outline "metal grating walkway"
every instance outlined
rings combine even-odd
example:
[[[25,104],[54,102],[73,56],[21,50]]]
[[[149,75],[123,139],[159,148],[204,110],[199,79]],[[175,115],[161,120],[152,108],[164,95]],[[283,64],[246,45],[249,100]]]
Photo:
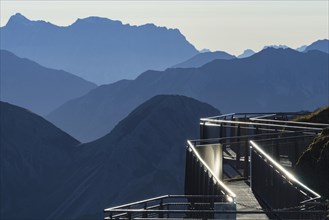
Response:
[[[237,211],[250,211],[261,210],[262,207],[260,205],[252,192],[250,187],[242,180],[238,181],[234,181],[225,183],[231,190],[235,192],[236,196],[236,207]],[[269,219],[266,214],[237,214],[235,219]]]

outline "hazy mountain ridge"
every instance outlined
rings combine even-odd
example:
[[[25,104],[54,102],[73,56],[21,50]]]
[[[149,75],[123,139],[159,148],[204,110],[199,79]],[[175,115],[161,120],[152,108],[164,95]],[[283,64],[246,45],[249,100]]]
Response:
[[[254,51],[250,49],[245,49],[247,50],[243,50],[245,51],[236,58],[241,58],[239,59],[243,58],[246,58],[251,56],[255,54],[255,52]]]
[[[27,108],[36,113],[43,115],[47,114],[68,100],[84,95],[92,89],[97,87],[96,85],[72,74],[61,70],[56,70],[47,68],[27,59],[20,58],[8,51],[0,50],[1,56],[1,67],[0,96],[0,100],[5,101]]]
[[[167,96],[163,95],[154,97],[138,107],[126,118],[119,123],[111,133],[96,141],[85,144],[81,144],[40,117],[24,109],[5,103],[1,103],[1,132],[1,155],[2,176],[7,180],[1,183],[1,217],[5,219],[103,219],[103,209],[112,205],[162,194],[182,194],[183,190],[186,139],[198,137],[198,118],[221,114],[218,110],[205,103],[184,96]],[[29,167],[37,167],[28,172]],[[40,166],[44,172],[37,171]],[[17,206],[21,211],[17,213]],[[21,138],[26,136],[27,140]]]
[[[175,65],[171,68],[187,68],[200,67],[216,59],[225,59],[223,60],[235,59],[236,57],[227,53],[223,51],[217,51],[213,52],[205,52],[198,54],[187,60],[181,63]]]
[[[193,56],[199,52],[190,44],[178,29],[168,29],[164,27],[158,27],[152,24],[147,24],[139,26],[132,26],[105,18],[91,17],[83,19],[79,19],[71,25],[64,27],[57,26],[47,22],[41,21],[31,21],[20,14],[16,14],[10,18],[6,26],[1,28],[1,48],[9,50],[20,56],[34,60],[42,65],[52,68],[65,70],[96,83],[101,84],[112,82],[123,79],[133,79],[140,73],[149,69],[154,69],[163,70],[168,67],[185,60]]]
[[[225,112],[272,111],[294,111],[302,109],[313,109],[324,105],[328,100],[328,68],[322,68],[329,66],[328,54],[317,51],[311,51],[307,53],[302,53],[289,49],[277,49],[269,48],[247,58],[228,60],[215,60],[199,68],[171,69],[164,71],[146,71],[134,80],[128,82],[120,89],[121,82],[108,85],[102,87],[103,94],[99,96],[91,96],[97,93],[97,89],[84,96],[66,103],[46,117],[51,121],[80,140],[93,140],[109,132],[117,123],[121,119],[127,116],[130,111],[146,100],[157,94],[176,94],[185,95],[209,103]],[[83,109],[83,114],[78,113]]]
[[[311,50],[316,50],[321,51],[327,53],[329,53],[329,40],[327,39],[322,39],[324,40],[319,40],[314,42],[305,48],[303,52],[307,52]]]

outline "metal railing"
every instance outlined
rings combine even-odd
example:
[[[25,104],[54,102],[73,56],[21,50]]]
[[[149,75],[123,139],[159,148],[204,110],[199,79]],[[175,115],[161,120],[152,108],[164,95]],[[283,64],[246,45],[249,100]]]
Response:
[[[272,209],[281,209],[289,207],[292,210],[313,210],[318,208],[314,206],[315,202],[319,202],[321,196],[305,185],[301,182],[289,171],[266,152],[265,151],[266,145],[262,147],[254,141],[250,141],[250,153],[251,157],[250,174],[250,185],[253,192],[259,197],[266,207],[270,207]],[[316,219],[323,218],[323,213],[322,215],[300,212],[302,213],[284,214],[279,215],[280,218],[289,219]]]
[[[236,195],[221,181],[219,176],[214,173],[214,172],[204,160],[200,155],[198,151],[192,143],[191,141],[187,141],[188,144],[186,158],[185,183],[185,194],[217,195],[226,195],[226,200],[230,202],[234,202]]]
[[[199,218],[204,219],[218,217],[216,218],[235,219],[235,203],[222,202],[225,200],[224,196],[214,195],[167,195],[127,204],[106,209],[104,211],[106,215],[105,219],[137,219],[179,218]]]
[[[223,151],[228,148],[235,154],[232,158],[235,162],[225,160],[225,154],[223,153],[223,161],[230,164],[245,180],[249,180],[252,189],[256,196],[261,199],[263,205],[271,210],[281,210],[289,207],[296,211],[315,210],[320,208],[314,205],[321,197],[321,196],[300,182],[291,172],[299,158],[312,141],[324,128],[329,126],[329,124],[312,123],[288,121],[301,114],[289,113],[268,113],[264,114],[258,113],[234,113],[225,115],[208,118],[202,118],[200,125],[200,136],[202,139],[197,141],[201,144],[196,146],[202,147],[208,144],[220,144]],[[323,218],[324,214],[322,206],[322,214],[297,212],[295,213],[277,215],[274,217],[289,218]],[[249,151],[249,146],[253,146]]]
[[[261,214],[293,216],[299,215],[300,216],[323,216],[324,212],[323,210],[302,210],[304,211],[290,209],[264,210],[236,210],[236,204],[218,201],[219,196],[203,195],[166,195],[162,196],[136,202],[110,208],[104,210],[105,215],[104,219],[160,219],[164,218],[177,219],[235,219],[239,214],[252,216]],[[210,202],[190,202],[193,201],[201,201],[199,200],[212,201]]]
[[[291,113],[235,113],[200,119],[200,140],[187,140],[185,176],[185,195],[163,196],[111,208],[105,209],[106,219],[136,219],[159,218],[234,218],[238,214],[266,214],[275,218],[323,218],[326,214],[325,208],[319,200],[321,196],[298,180],[292,173],[294,167],[298,159],[309,144],[328,124],[310,123],[289,121],[297,116],[303,115],[303,113],[289,112]],[[236,194],[226,185],[226,181],[236,180],[237,177],[245,181],[249,181],[252,190],[260,200],[263,208],[259,210],[250,210],[246,211],[236,210]],[[225,170],[227,165],[231,168],[230,174]],[[232,169],[237,175],[232,175]]]

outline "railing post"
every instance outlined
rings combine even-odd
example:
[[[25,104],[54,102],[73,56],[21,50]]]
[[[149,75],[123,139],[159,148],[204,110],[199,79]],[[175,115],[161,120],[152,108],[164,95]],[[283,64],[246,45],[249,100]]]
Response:
[[[185,174],[185,194],[188,195],[191,193],[191,184],[193,184],[192,179],[191,181],[191,176],[192,176],[191,172],[193,172],[192,167],[192,156],[190,151],[189,146],[187,146],[186,151]]]
[[[143,212],[142,217],[144,218],[148,218],[148,213],[147,212]],[[147,210],[147,202],[145,202],[144,205],[144,210]]]
[[[167,208],[167,213],[166,217],[169,218],[170,216],[169,212],[170,208],[169,206],[170,206],[169,202],[166,206]]]
[[[160,205],[159,210],[163,210],[163,199],[160,200]],[[163,212],[159,212],[158,215],[159,218],[163,218]]]
[[[299,156],[298,154],[299,146],[299,142],[298,140],[294,142],[294,145],[292,155],[293,158],[291,160],[292,164],[292,168],[295,167],[296,164]]]
[[[245,143],[245,147],[244,151],[245,149],[244,162],[244,177],[248,179],[249,173],[248,174],[249,168],[249,160],[250,150],[249,152],[250,145],[249,147],[249,142],[247,139]],[[251,162],[251,159],[250,160]]]
[[[207,134],[207,126],[204,124],[207,122],[202,122],[200,125],[200,139],[206,139],[208,135]]]
[[[192,190],[191,193],[195,195],[196,193],[197,195],[198,187],[198,162],[196,156],[192,155],[193,158],[192,163],[192,178],[193,176],[192,180],[193,182],[191,189]]]
[[[237,140],[236,149],[236,168],[239,169],[240,167],[240,161],[241,153],[240,155],[241,151],[240,153],[241,149],[240,145],[239,141],[240,143],[240,138],[241,132],[240,123],[237,127],[237,133],[236,137],[237,135],[236,142]]]
[[[200,135],[200,139],[203,139],[203,132],[204,122],[200,123],[199,129]]]
[[[252,173],[252,167],[253,169],[252,163],[253,157],[252,159],[253,154],[252,150],[253,152],[253,150],[251,146],[249,146],[249,141],[248,144],[249,148],[250,162],[249,170],[250,180],[250,187],[253,192],[253,184],[252,180],[253,182]]]
[[[223,123],[220,123],[219,137],[219,138],[223,138],[224,132],[223,127]]]

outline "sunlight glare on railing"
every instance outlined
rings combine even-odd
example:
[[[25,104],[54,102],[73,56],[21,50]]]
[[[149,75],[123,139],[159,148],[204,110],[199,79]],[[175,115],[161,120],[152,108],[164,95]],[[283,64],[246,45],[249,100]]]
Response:
[[[206,163],[201,157],[197,151],[192,143],[188,140],[187,142],[189,146],[200,161],[211,174],[222,188],[223,189],[225,190],[225,194],[227,194],[228,198],[227,197],[228,201],[230,201],[234,202],[236,197],[236,195],[220,180],[217,177],[214,173],[209,167]]]
[[[317,193],[312,190],[302,183],[292,174],[288,171],[282,166],[277,162],[270,156],[262,150],[260,146],[257,145],[254,141],[250,140],[251,148],[253,148],[257,150],[260,153],[271,163],[282,173],[293,182],[298,185],[315,195],[315,198],[321,198],[321,196]]]

